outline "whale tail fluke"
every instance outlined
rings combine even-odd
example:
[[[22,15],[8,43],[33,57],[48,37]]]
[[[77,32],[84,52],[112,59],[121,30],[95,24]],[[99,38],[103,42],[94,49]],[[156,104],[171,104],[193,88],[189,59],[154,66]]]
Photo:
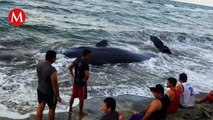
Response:
[[[154,36],[150,36],[150,40],[154,43],[155,47],[157,48],[159,52],[170,54],[171,54],[171,53],[170,49],[166,46],[164,44],[158,37]]]
[[[162,46],[164,47],[160,49],[160,52],[170,54],[172,54],[170,50],[167,46]]]

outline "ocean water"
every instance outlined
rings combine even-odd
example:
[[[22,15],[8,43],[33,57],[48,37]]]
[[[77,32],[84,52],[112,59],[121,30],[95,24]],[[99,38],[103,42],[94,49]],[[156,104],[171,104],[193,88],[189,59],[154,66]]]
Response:
[[[56,63],[53,64],[56,68],[58,72],[58,78],[60,89],[60,93],[63,100],[63,105],[58,105],[58,111],[67,109],[64,106],[68,105],[72,83],[67,68],[73,60],[64,56],[63,53],[66,49],[76,46],[93,46],[98,42],[102,40],[108,40],[110,47],[115,47],[125,49],[137,53],[152,53],[157,56],[146,61],[138,63],[122,64],[106,64],[102,66],[90,66],[91,72],[88,84],[88,91],[89,98],[129,94],[141,96],[152,96],[148,88],[158,83],[165,84],[168,77],[178,77],[178,74],[184,72],[188,74],[188,80],[194,87],[196,93],[203,92],[207,92],[213,88],[213,57],[212,53],[213,49],[213,8],[209,7],[189,4],[166,0],[85,0],[29,0],[25,1],[17,0],[0,0],[0,116],[12,118],[25,118],[32,113],[34,114],[37,106],[37,94],[36,90],[37,84],[37,78],[35,68],[36,64],[44,59],[45,52],[50,49],[56,50],[58,53]],[[7,17],[9,11],[16,7],[23,9],[27,14],[26,22],[21,27],[14,27],[9,24]],[[158,36],[172,51],[172,55],[163,54],[158,52],[149,38],[150,35]]]

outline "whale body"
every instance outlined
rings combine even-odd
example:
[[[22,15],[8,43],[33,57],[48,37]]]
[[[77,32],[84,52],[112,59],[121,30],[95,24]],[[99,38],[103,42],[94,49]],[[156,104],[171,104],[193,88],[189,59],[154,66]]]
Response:
[[[136,53],[126,50],[118,48],[114,48],[108,47],[107,48],[108,44],[107,40],[103,40],[99,42],[98,42],[95,47],[76,47],[67,49],[64,53],[64,55],[70,58],[80,58],[82,55],[83,50],[86,49],[90,50],[92,52],[91,55],[91,59],[89,60],[89,64],[96,65],[110,64],[119,63],[128,63],[139,62],[143,61],[148,60],[152,57],[156,56],[155,55],[151,53],[146,53],[140,54]],[[150,39],[154,44],[158,51],[164,53],[171,54],[171,52],[169,48],[163,44],[163,43],[160,39],[155,36],[150,36]]]
[[[96,47],[79,47],[71,48],[67,49],[64,53],[64,55],[70,58],[77,58],[81,57],[82,53],[84,49],[87,49],[91,51],[91,57],[89,61],[89,64],[96,65],[110,64],[121,63],[128,63],[139,62],[144,61],[150,59],[150,58],[155,56],[154,54],[148,53],[140,54],[136,53],[126,50],[118,48],[115,48],[107,47],[108,44],[106,40],[103,40],[96,44]]]

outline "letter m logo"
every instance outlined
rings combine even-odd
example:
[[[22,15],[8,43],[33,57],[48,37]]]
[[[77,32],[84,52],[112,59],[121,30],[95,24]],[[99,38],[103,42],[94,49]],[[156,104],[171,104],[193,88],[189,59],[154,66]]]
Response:
[[[26,18],[26,16],[23,10],[22,10],[18,8],[14,8],[16,9],[11,10],[9,14],[8,15],[8,19],[10,23],[14,26],[19,26],[23,24]]]

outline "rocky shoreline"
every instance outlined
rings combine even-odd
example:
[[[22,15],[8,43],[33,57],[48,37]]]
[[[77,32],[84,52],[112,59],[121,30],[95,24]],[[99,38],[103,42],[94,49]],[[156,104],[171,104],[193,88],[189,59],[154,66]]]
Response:
[[[100,97],[96,98],[94,98],[86,100],[84,109],[85,111],[88,115],[84,116],[79,116],[78,113],[78,106],[74,107],[73,112],[70,116],[67,112],[62,112],[56,113],[56,120],[100,120],[100,119],[103,114],[101,110],[101,104],[104,98]],[[213,107],[212,103],[206,102],[200,104],[196,104],[194,108],[186,109],[179,109],[179,111],[175,114],[171,115],[167,115],[167,116],[166,120],[213,120]],[[117,105],[117,111],[122,112],[124,116],[125,120],[127,120],[129,119],[131,115],[130,111],[133,109],[138,110],[138,111],[149,103],[153,99],[151,98],[138,96],[130,95],[120,95],[122,96],[113,97],[116,99]],[[25,119],[26,120],[34,120],[36,119],[35,115],[31,115],[30,117]],[[196,95],[196,97],[201,97],[205,95],[206,94],[201,93],[201,94]],[[0,120],[10,120],[12,119],[6,118],[0,118]],[[47,120],[47,114],[44,115],[44,120]]]

